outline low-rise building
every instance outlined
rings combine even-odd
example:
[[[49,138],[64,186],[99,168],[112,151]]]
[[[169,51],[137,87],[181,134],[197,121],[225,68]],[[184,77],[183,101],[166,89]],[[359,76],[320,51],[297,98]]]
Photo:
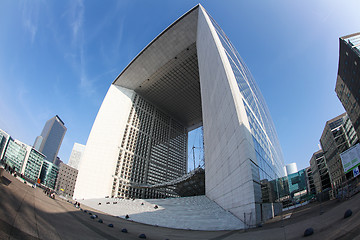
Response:
[[[55,189],[57,177],[58,176],[59,168],[54,164],[46,160],[44,160],[40,175],[40,180],[43,185],[49,188],[54,189]]]
[[[344,113],[326,122],[320,141],[323,150],[327,165],[330,176],[332,188],[335,190],[341,187],[341,183],[345,181],[346,179],[346,176],[344,172],[340,156],[340,152],[341,153],[348,149],[352,146],[356,144],[358,140],[357,136],[351,121],[346,113]],[[348,178],[352,178],[352,173],[350,172],[347,177]]]
[[[33,147],[22,142],[16,139],[12,139],[10,135],[0,129],[0,152],[2,157],[1,161],[10,167],[16,172],[21,175],[27,180],[35,183],[39,181],[45,186],[52,189],[55,189],[56,180],[58,175],[59,168],[54,164],[46,160],[46,156],[42,153],[37,150]]]
[[[10,138],[10,135],[4,131],[0,129],[0,160],[2,160],[4,156],[7,145]]]
[[[0,131],[0,143],[4,145],[3,147],[4,157],[2,158],[2,162],[11,167],[13,170],[27,179],[35,183],[38,180],[45,156],[30,146],[17,140],[13,140],[10,135],[6,138],[2,135],[3,131]],[[4,140],[6,140],[6,144],[3,144]]]
[[[30,146],[27,146],[27,154],[26,154],[21,173],[22,173],[24,177],[31,181],[36,182],[38,181],[45,157],[45,155],[44,155],[35,149]]]
[[[3,159],[3,162],[9,166],[15,171],[19,173],[21,173],[22,168],[25,158],[27,151],[26,152],[26,147],[21,144],[20,144],[14,140],[10,137],[7,144]]]
[[[295,200],[295,202],[298,201],[300,201],[301,197],[307,195],[308,193],[307,188],[307,184],[306,173],[305,169],[303,169],[301,170],[296,172],[288,175],[288,180],[289,190],[291,198]]]
[[[73,197],[74,190],[78,172],[78,170],[66,164],[61,162],[60,165],[57,181],[55,190],[60,194],[61,194],[67,197]]]

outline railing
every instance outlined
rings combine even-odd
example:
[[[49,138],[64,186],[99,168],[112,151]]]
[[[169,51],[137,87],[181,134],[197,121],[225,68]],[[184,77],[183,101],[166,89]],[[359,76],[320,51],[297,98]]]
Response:
[[[169,181],[156,184],[152,185],[148,184],[142,184],[132,183],[126,184],[129,186],[135,188],[145,188],[147,189],[160,188],[175,185],[181,182],[185,181],[193,176],[197,173],[204,171],[205,170],[199,167],[184,175],[180,177]]]

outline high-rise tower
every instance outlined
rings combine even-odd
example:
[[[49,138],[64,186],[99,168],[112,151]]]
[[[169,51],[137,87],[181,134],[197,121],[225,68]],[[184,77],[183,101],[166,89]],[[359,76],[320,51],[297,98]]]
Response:
[[[359,140],[360,138],[360,72],[360,32],[345,36],[340,38],[339,58],[338,73],[335,90],[338,97],[345,109],[353,125]]]
[[[263,202],[260,182],[266,178],[269,182],[285,175],[283,157],[272,120],[265,102],[249,70],[227,37],[218,25],[202,6],[198,5],[177,20],[152,41],[120,74],[110,86],[93,125],[80,166],[74,194],[74,198],[129,197],[161,197],[172,196],[172,188],[151,191],[133,188],[133,183],[153,185],[171,180],[184,174],[186,170],[187,133],[200,126],[204,128],[205,182],[206,196],[250,225],[261,221],[262,213],[261,209]]]
[[[74,143],[74,145],[69,159],[68,164],[69,166],[76,169],[77,171],[79,168],[79,167],[83,153],[84,153],[85,149],[86,146],[78,143]]]
[[[56,116],[47,121],[42,131],[41,136],[37,137],[34,144],[34,148],[44,154],[49,162],[55,163],[56,158],[62,142],[67,129],[65,126],[64,122],[62,121],[58,115],[56,115]]]

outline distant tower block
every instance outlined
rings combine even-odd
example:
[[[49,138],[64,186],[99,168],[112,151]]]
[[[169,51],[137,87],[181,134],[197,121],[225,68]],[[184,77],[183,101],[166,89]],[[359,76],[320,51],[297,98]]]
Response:
[[[285,175],[282,154],[273,123],[264,100],[250,72],[225,34],[202,6],[198,5],[177,20],[152,41],[120,74],[114,81],[108,91],[96,118],[87,142],[74,193],[74,198],[133,197],[150,198],[176,196],[171,188],[152,190],[135,189],[128,185],[132,183],[143,184],[153,184],[177,178],[185,173],[187,164],[187,133],[193,129],[203,125],[204,133],[205,179],[206,195],[239,218],[253,225],[261,220],[262,193],[260,181],[265,179],[269,181]]]
[[[87,146],[78,143],[74,143],[74,144],[69,160],[68,165],[78,170],[80,165],[82,156],[85,150],[85,147]]]
[[[289,163],[291,164],[287,164],[286,167],[286,171],[287,175],[288,175],[298,172],[297,164],[295,163]]]
[[[37,136],[37,138],[36,139],[33,147],[35,148],[33,149],[39,150],[43,140],[43,137],[41,136]]]
[[[39,151],[45,155],[47,160],[52,163],[55,163],[57,155],[59,151],[62,141],[67,130],[64,123],[57,114],[56,116],[47,121],[42,131],[41,135],[37,137],[34,144],[34,148]]]

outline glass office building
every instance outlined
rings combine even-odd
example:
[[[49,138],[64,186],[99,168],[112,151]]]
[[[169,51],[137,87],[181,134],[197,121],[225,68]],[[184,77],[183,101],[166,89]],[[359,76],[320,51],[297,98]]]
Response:
[[[282,151],[279,143],[274,125],[265,101],[252,75],[241,57],[226,35],[213,18],[210,17],[218,35],[235,76],[237,85],[243,97],[242,101],[248,118],[256,154],[256,161],[251,161],[252,172],[256,191],[255,190],[256,201],[259,203],[268,201],[273,202],[279,201],[280,197],[287,195],[287,187],[281,177],[285,176],[284,167],[284,161]],[[263,188],[260,183],[269,181],[271,182],[273,191],[270,198],[267,194],[263,196],[259,190],[259,186]]]
[[[27,160],[24,164],[25,164],[25,168],[23,172],[24,176],[34,182],[37,182],[38,178],[39,178],[42,167],[45,157],[45,155],[30,147],[28,148],[29,154]]]
[[[6,164],[13,168],[15,171],[20,173],[22,169],[23,163],[27,152],[25,147],[20,144],[16,143],[13,139],[10,138],[4,155],[3,160]]]
[[[54,189],[55,189],[57,177],[58,177],[59,168],[54,164],[46,160],[44,160],[40,175],[40,179],[42,184],[49,188]]]
[[[0,160],[2,160],[4,156],[8,142],[10,138],[10,135],[8,134],[4,131],[0,129]]]
[[[17,140],[13,140],[10,136],[0,129],[0,151],[3,153],[3,157],[2,161],[14,169],[17,173],[21,174],[28,180],[35,182],[38,180],[42,166],[45,156],[41,153],[36,150],[32,147]]]
[[[295,173],[288,175],[289,189],[291,197],[297,201],[299,201],[300,200],[302,196],[304,196],[308,194],[307,179],[306,170],[304,169]]]

